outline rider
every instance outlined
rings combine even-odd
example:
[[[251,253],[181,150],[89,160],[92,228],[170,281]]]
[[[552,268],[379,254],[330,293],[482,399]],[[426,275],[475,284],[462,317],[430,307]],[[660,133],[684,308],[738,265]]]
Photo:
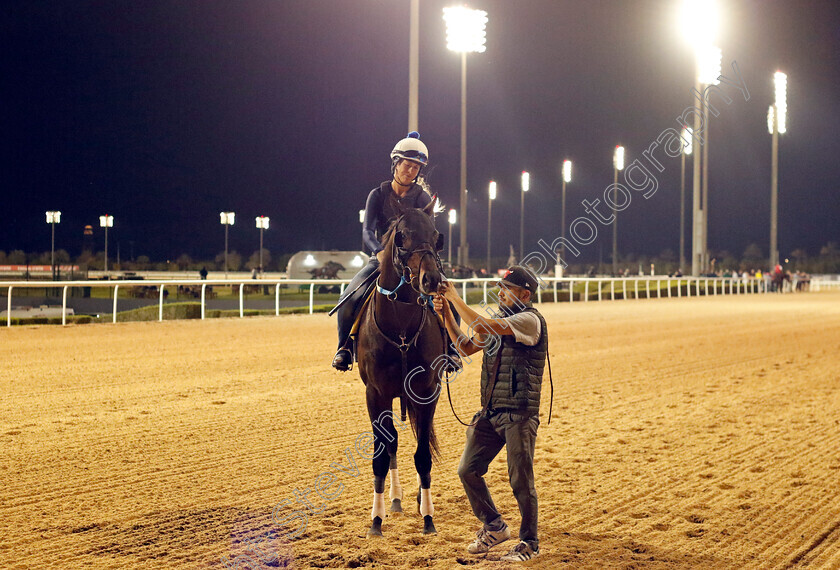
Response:
[[[364,244],[372,253],[368,265],[356,274],[341,297],[336,307],[338,324],[338,348],[331,365],[339,371],[348,371],[354,358],[349,337],[356,316],[369,285],[378,273],[383,247],[380,241],[391,223],[398,215],[398,208],[422,208],[428,205],[432,198],[425,189],[420,174],[428,162],[428,149],[419,137],[419,133],[413,131],[405,138],[397,142],[391,153],[391,180],[383,182],[369,193],[364,214],[363,237]]]

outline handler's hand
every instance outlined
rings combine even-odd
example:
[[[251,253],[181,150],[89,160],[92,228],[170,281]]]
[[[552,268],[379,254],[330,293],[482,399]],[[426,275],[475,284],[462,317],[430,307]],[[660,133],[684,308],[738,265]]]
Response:
[[[440,291],[446,299],[452,301],[459,298],[458,292],[457,291],[457,287],[447,282],[443,290],[439,289],[439,293]]]
[[[451,310],[449,304],[440,293],[433,296],[433,306],[436,313],[442,317],[446,318]]]

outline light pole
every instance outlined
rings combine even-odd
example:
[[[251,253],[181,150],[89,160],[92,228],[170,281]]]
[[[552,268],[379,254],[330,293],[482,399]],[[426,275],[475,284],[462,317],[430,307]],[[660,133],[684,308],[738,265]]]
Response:
[[[710,127],[709,107],[706,103],[705,95],[701,99],[701,104],[703,111],[704,139],[702,165],[702,233],[700,266],[702,272],[709,273],[708,232],[708,162]],[[701,60],[698,67],[699,80],[701,84],[706,86],[719,84],[718,77],[722,74],[721,67],[722,52],[718,47],[708,46],[700,54]]]
[[[787,75],[778,71],[774,74],[775,94],[775,103],[768,109],[768,129],[772,137],[771,187],[771,215],[770,238],[770,265],[772,270],[778,265],[779,259],[777,238],[778,228],[778,135],[786,133],[786,121],[787,103],[786,99]]]
[[[409,39],[410,43],[409,58],[409,95],[408,132],[418,131],[418,103],[419,81],[419,0],[410,0],[410,32]]]
[[[229,226],[234,224],[235,212],[221,212],[220,214],[221,224],[225,226],[225,257],[224,261],[225,271],[225,279],[229,278],[228,277],[228,234]]]
[[[467,197],[466,182],[467,178],[466,155],[466,73],[467,53],[472,52],[481,53],[485,51],[487,15],[486,11],[470,9],[462,6],[443,8],[443,16],[446,23],[447,43],[447,48],[461,54],[461,122],[460,199],[461,221],[458,254],[459,265],[469,266],[469,258],[467,238]]]
[[[720,50],[713,47],[718,24],[718,13],[716,0],[683,0],[682,21],[682,30],[694,51],[696,64],[695,95],[700,98],[701,113],[694,113],[693,133],[704,133],[704,150],[694,157],[693,163],[692,236],[692,276],[698,276],[708,260],[706,246],[707,212],[705,208],[708,204],[707,199],[701,192],[701,162],[708,157],[708,123],[707,112],[701,89],[704,83],[711,84],[716,81],[717,76],[709,77],[714,72],[713,63],[717,58],[717,70],[720,68]]]
[[[265,216],[259,216],[255,218],[256,226],[260,231],[259,261],[259,271],[261,275],[264,271],[263,260],[263,236],[264,230],[269,229],[269,224],[270,218]]]
[[[104,228],[105,232],[105,244],[104,271],[107,276],[108,268],[108,228],[113,226],[113,216],[109,215],[103,215],[99,217],[100,223],[100,227]]]
[[[679,250],[679,266],[681,273],[685,266],[686,261],[685,256],[685,164],[686,156],[692,154],[693,148],[693,133],[692,129],[687,127],[682,130],[682,138],[685,143],[681,153],[681,181],[680,204],[680,227]]]
[[[490,181],[488,191],[488,212],[487,235],[487,258],[486,269],[489,276],[491,269],[490,263],[491,255],[491,235],[492,213],[492,201],[495,200],[497,191],[497,185],[495,181]]]
[[[365,249],[364,234],[365,210],[360,208],[359,213],[359,220],[363,227],[362,238],[362,252]]]
[[[530,173],[524,170],[521,175],[521,204],[520,227],[520,240],[519,263],[523,259],[524,253],[524,221],[525,193],[530,189]]]
[[[61,211],[46,211],[46,222],[51,225],[51,262],[52,280],[56,281],[56,275],[54,255],[55,247],[54,249],[55,237],[55,224],[60,223]]]
[[[557,254],[558,256],[556,264],[557,265],[556,272],[558,277],[562,277],[562,273],[561,260],[565,261],[565,249],[566,233],[565,214],[566,192],[566,184],[571,181],[572,163],[569,159],[563,161],[562,172],[561,210],[561,236],[562,240],[561,245],[561,250]]]
[[[614,173],[613,196],[613,203],[617,204],[616,198],[617,196],[617,180],[618,172],[624,168],[624,158],[625,150],[623,146],[619,145],[615,147],[614,156]],[[618,216],[614,213],[613,226],[613,251],[612,255],[613,259],[613,274],[614,276],[618,274],[618,251],[617,228],[617,222]]]
[[[452,226],[456,223],[457,219],[457,213],[455,209],[450,209],[448,215],[449,228],[448,233],[448,258],[447,260],[451,271],[452,263]]]

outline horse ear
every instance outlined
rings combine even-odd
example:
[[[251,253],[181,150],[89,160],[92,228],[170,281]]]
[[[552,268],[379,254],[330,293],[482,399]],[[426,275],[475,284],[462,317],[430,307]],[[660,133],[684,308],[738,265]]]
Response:
[[[440,233],[437,238],[435,247],[438,252],[442,251],[444,247],[444,234]]]
[[[403,236],[401,232],[397,231],[396,230],[394,234],[394,238],[393,242],[395,246],[399,248],[403,247]]]

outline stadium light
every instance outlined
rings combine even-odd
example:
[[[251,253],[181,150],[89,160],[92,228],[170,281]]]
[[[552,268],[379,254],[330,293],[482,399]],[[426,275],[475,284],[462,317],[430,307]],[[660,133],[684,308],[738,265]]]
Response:
[[[104,271],[107,275],[108,269],[108,228],[113,226],[113,216],[109,215],[103,215],[99,217],[100,223],[100,227],[103,227],[105,230],[105,240],[104,263]]]
[[[697,60],[697,78],[700,83],[706,85],[717,85],[720,83],[719,78],[722,73],[722,52],[720,48],[710,45],[699,46],[696,54]]]
[[[56,275],[54,255],[55,249],[54,245],[55,241],[55,224],[60,223],[61,211],[46,211],[46,222],[51,225],[51,262],[52,280],[55,281]],[[12,322],[10,318],[8,322]]]
[[[680,15],[680,28],[686,42],[694,48],[705,45],[709,45],[715,42],[720,24],[720,15],[718,5],[715,0],[683,0]]]
[[[224,261],[225,269],[225,279],[229,278],[228,277],[228,234],[229,226],[234,224],[235,212],[221,212],[220,215],[221,224],[225,226],[225,257]]]
[[[460,207],[462,219],[459,238],[458,259],[460,265],[469,266],[469,247],[467,241],[467,208],[468,202],[466,184],[467,179],[466,100],[466,79],[467,53],[483,53],[486,49],[486,36],[487,12],[468,8],[463,6],[443,8],[443,17],[446,24],[447,49],[461,54],[461,145],[460,168]]]

